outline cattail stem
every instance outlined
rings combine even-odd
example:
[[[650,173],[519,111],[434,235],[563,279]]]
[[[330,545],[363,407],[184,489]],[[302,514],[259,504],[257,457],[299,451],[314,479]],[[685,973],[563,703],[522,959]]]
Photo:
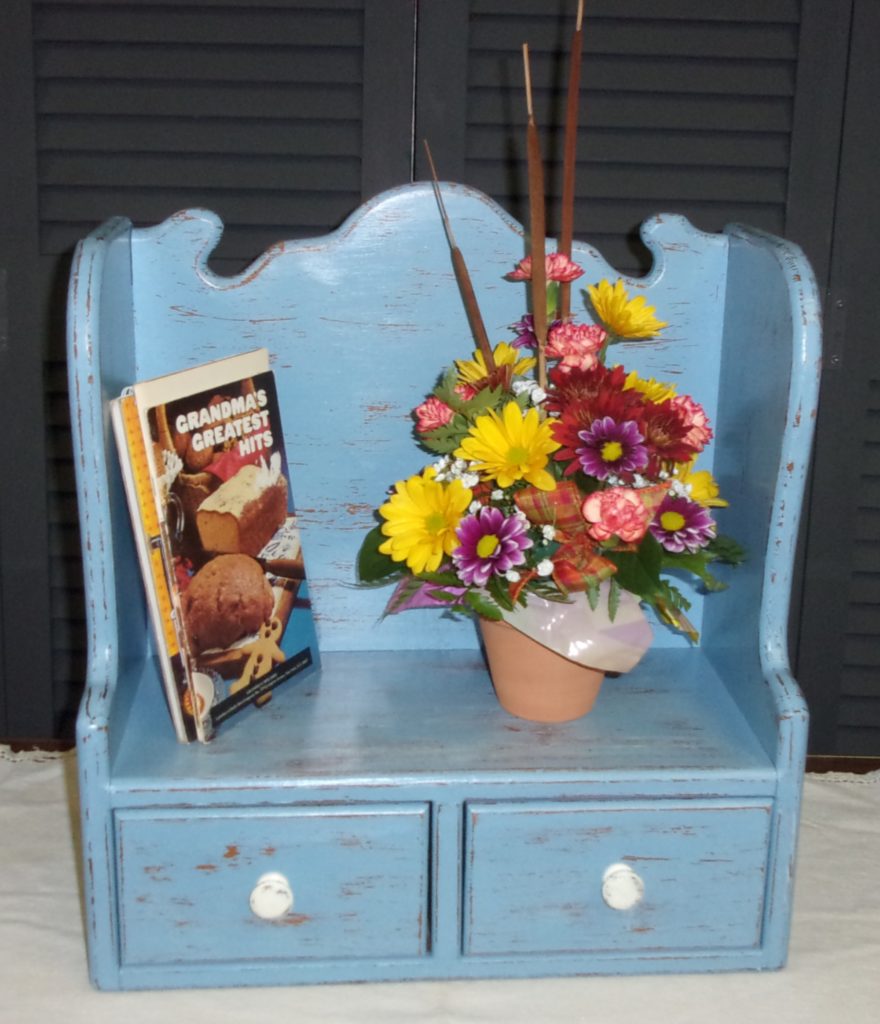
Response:
[[[463,256],[455,240],[440,189],[438,177],[428,142],[424,139],[424,145],[431,172],[434,191],[449,246],[453,268],[465,309],[466,314],[473,337],[483,357],[488,374],[492,374],[496,368],[492,349],[466,264]]]
[[[523,43],[526,100],[528,120],[527,127],[527,149],[530,215],[531,295],[534,332],[537,340],[538,368],[538,385],[546,390],[547,383],[546,360],[547,322],[547,290],[545,257],[546,239],[544,175],[538,133],[533,107],[528,45]]]
[[[579,0],[576,27],[572,38],[567,99],[565,138],[564,143],[562,205],[560,239],[556,250],[571,259],[573,236],[576,154],[582,46],[582,29],[584,0]],[[571,313],[571,282],[560,282],[558,312],[560,319],[567,319]]]

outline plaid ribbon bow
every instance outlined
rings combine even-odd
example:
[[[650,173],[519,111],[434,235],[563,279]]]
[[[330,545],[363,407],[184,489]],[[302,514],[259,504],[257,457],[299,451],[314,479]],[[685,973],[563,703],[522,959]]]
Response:
[[[553,525],[560,545],[551,559],[554,565],[552,577],[561,589],[571,591],[585,591],[591,581],[600,582],[616,573],[616,565],[596,551],[597,543],[588,533],[588,524],[580,511],[584,496],[572,480],[562,480],[553,491],[543,491],[533,487],[524,488],[516,493],[515,500],[517,506],[534,525]]]

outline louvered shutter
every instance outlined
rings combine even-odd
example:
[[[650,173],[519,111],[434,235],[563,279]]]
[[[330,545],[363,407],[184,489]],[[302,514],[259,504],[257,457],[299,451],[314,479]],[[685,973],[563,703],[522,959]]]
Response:
[[[175,4],[145,0],[119,3],[35,0],[32,6],[38,220],[41,278],[36,303],[53,311],[46,368],[51,620],[52,681],[54,730],[69,736],[84,673],[84,614],[74,474],[71,460],[64,357],[63,296],[70,253],[77,240],[111,215],[123,214],[138,224],[156,223],[182,207],[201,206],[217,211],[227,226],[211,265],[220,273],[236,273],[275,240],[323,235],[337,226],[365,197],[411,177],[413,0],[196,0]]]
[[[880,74],[874,48],[880,32],[880,8],[874,0],[855,0],[852,6],[846,112],[841,146],[834,151],[840,170],[833,236],[829,291],[825,311],[825,354],[806,550],[802,640],[799,673],[810,704],[814,749],[822,754],[880,757],[880,347],[877,343],[876,286],[876,254],[880,215],[875,179],[880,152],[876,106]]]
[[[381,9],[362,0],[269,0],[232,4],[204,0],[173,5],[148,1],[110,4],[35,2],[34,25],[39,158],[41,248],[44,253],[63,253],[110,212],[124,213],[138,223],[153,223],[179,208],[198,204],[216,210],[228,226],[218,254],[241,265],[278,239],[320,235],[338,224],[361,200],[366,121],[364,101],[369,8]],[[396,146],[404,154],[401,170],[408,170],[409,137],[405,135]],[[409,5],[392,2],[404,15]]]

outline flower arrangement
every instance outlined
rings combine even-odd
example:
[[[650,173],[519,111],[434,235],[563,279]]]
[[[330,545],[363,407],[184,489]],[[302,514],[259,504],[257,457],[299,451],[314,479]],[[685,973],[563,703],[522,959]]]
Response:
[[[695,465],[714,435],[701,404],[669,383],[640,377],[608,357],[621,341],[647,342],[668,327],[642,297],[630,295],[621,279],[586,286],[588,322],[578,323],[570,312],[572,284],[585,273],[571,258],[570,215],[556,253],[544,253],[543,181],[531,103],[527,50],[524,46],[528,108],[531,251],[506,277],[529,285],[532,311],[513,326],[514,338],[490,345],[464,264],[453,237],[433,167],[435,191],[477,349],[444,372],[430,395],[413,410],[417,443],[434,458],[419,474],[397,481],[378,511],[379,523],[363,540],[358,563],[360,579],[369,583],[399,581],[386,610],[443,606],[497,621],[534,598],[563,602],[582,591],[594,610],[603,594],[612,621],[625,590],[656,611],[662,620],[696,640],[696,632],[685,615],[690,603],[669,577],[685,573],[711,591],[723,586],[710,569],[715,561],[737,563],[742,549],[719,533],[714,512],[726,505],[710,472]],[[563,195],[564,220],[573,203]],[[570,103],[567,136],[572,132]]]
[[[669,384],[642,377],[608,361],[610,347],[626,339],[651,339],[667,326],[641,296],[631,297],[620,280],[587,287],[595,323],[581,324],[555,317],[559,283],[579,279],[583,268],[556,252],[544,258],[551,306],[545,352],[550,368],[545,386],[534,378],[538,344],[531,315],[515,325],[516,339],[498,343],[491,352],[492,370],[480,349],[445,372],[436,388],[414,411],[416,439],[436,459],[417,474],[398,482],[378,513],[382,521],[365,538],[358,561],[361,579],[371,582],[402,576],[388,606],[389,612],[434,604],[498,619],[534,594],[546,600],[566,601],[571,592],[585,591],[594,608],[605,580],[611,618],[622,588],[631,592],[673,626],[695,636],[684,614],[689,603],[667,575],[682,572],[698,577],[710,591],[723,587],[709,568],[715,560],[736,563],[742,556],[737,544],[719,534],[713,511],[726,505],[710,472],[694,465],[713,435],[701,404]],[[528,256],[507,276],[514,281],[531,279]]]

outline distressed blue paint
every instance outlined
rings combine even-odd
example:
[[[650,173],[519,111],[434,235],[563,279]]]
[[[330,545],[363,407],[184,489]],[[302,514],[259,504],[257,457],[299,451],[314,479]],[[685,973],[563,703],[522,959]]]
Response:
[[[120,960],[124,966],[214,961],[261,960],[283,957],[309,959],[355,959],[367,957],[419,957],[426,952],[428,915],[428,806],[388,804],[371,806],[351,805],[275,809],[126,810],[116,813],[121,917]],[[265,922],[251,913],[247,900],[216,899],[218,890],[249,891],[267,869],[282,873],[293,885],[294,903],[291,913],[279,921]]]
[[[423,612],[378,621],[387,592],[355,588],[352,559],[387,485],[421,465],[408,416],[443,366],[468,353],[467,328],[431,189],[415,184],[378,196],[327,238],[278,244],[236,278],[219,278],[206,268],[222,224],[207,211],[186,211],[149,230],[116,218],[77,248],[69,293],[69,366],[88,608],[88,677],[78,731],[90,963],[94,982],[105,988],[765,968],[785,962],[807,716],[784,649],[792,560],[815,411],[820,315],[811,271],[797,247],[742,227],[707,236],[677,216],[659,215],[642,228],[655,265],[647,278],[629,282],[672,324],[662,341],[621,346],[619,359],[644,374],[672,379],[703,403],[717,427],[711,462],[732,505],[721,527],[746,542],[752,557],[728,591],[694,603],[704,641],[695,649],[658,627],[654,648],[636,672],[606,683],[595,711],[577,724],[542,726],[509,718],[493,698],[472,625]],[[278,380],[324,658],[321,676],[281,691],[206,748],[175,743],[156,674],[123,496],[108,433],[106,401],[132,381],[254,346],[269,347]],[[449,184],[445,200],[494,341],[523,312],[525,289],[502,279],[523,252],[522,229],[484,196]],[[610,912],[599,898],[604,867],[630,857],[650,876],[645,904],[631,912]],[[287,926],[253,919],[246,900],[260,873],[276,870],[289,874],[298,900]],[[587,280],[617,275],[592,248],[578,245]],[[341,843],[340,822],[348,816],[358,827]],[[717,850],[735,851],[736,867],[725,869]],[[162,867],[162,885],[146,869]]]
[[[542,954],[600,950],[625,952],[757,948],[761,941],[767,852],[773,803],[769,799],[749,801],[643,801],[575,803],[468,804],[464,955],[485,956],[518,953]],[[644,882],[644,898],[629,911],[608,908],[595,881],[609,864],[626,862]],[[725,913],[718,915],[717,893],[723,892]]]

